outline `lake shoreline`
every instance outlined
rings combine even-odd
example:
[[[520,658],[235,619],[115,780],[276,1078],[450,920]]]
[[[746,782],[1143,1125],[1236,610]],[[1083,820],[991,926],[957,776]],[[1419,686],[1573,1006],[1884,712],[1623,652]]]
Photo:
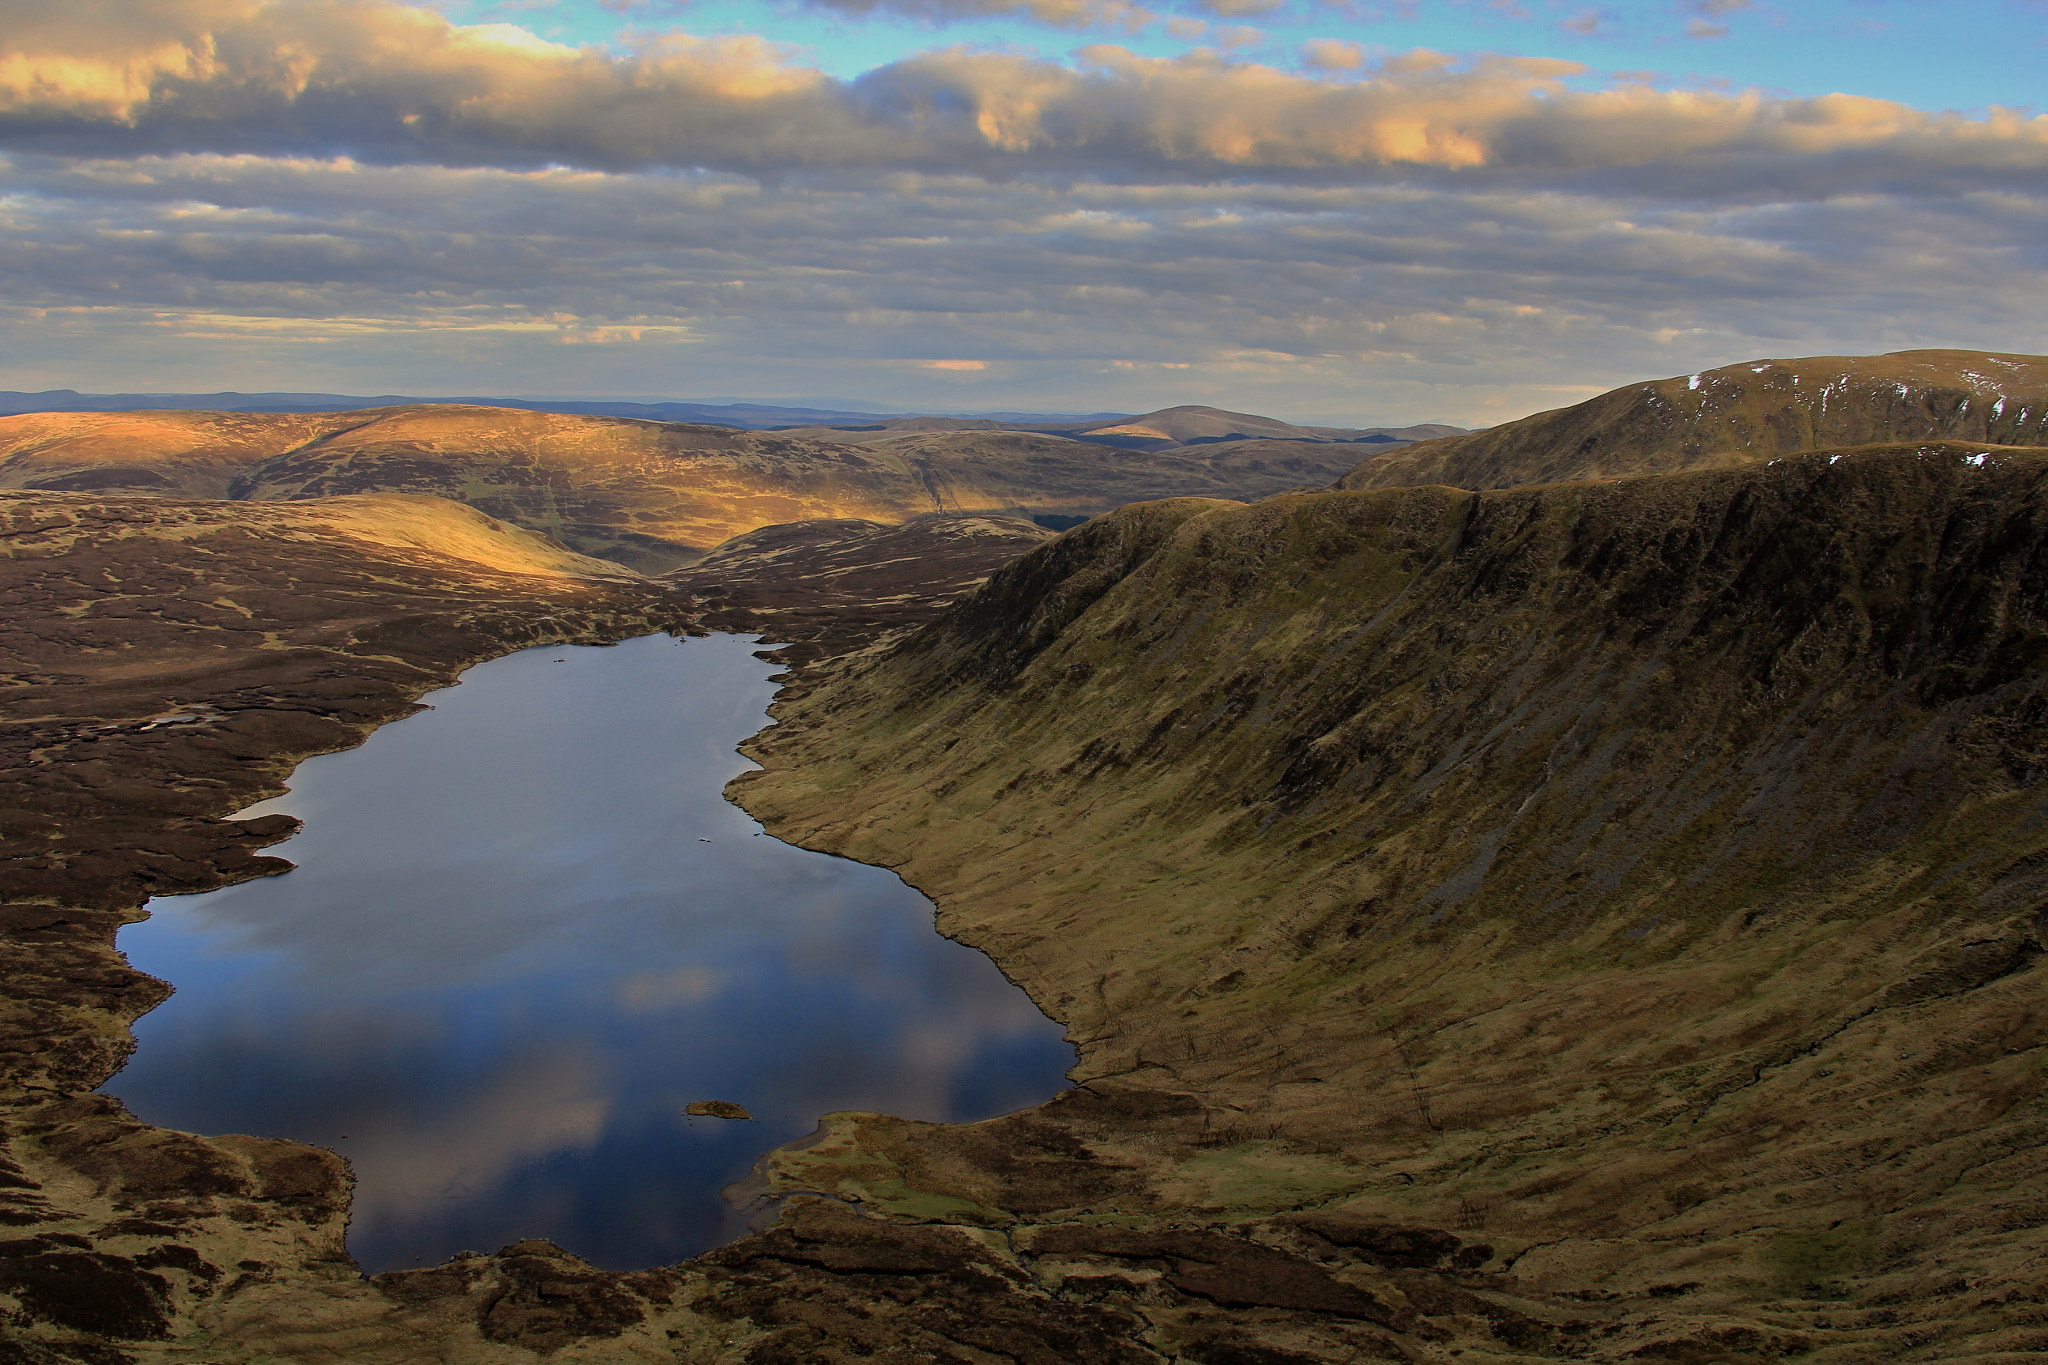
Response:
[[[745,1232],[717,1191],[739,1180],[769,1147],[812,1133],[825,1113],[859,1108],[958,1123],[1013,1111],[1060,1091],[1073,1052],[983,955],[937,936],[930,903],[882,869],[795,849],[769,836],[722,795],[729,779],[752,766],[735,747],[764,726],[778,664],[751,634],[682,640],[652,634],[601,650],[538,646],[474,666],[402,724],[292,770],[289,792],[239,814],[306,822],[273,852],[295,864],[290,876],[152,904],[119,941],[133,965],[175,985],[178,993],[136,1024],[137,1055],[102,1088],[146,1122],[181,1131],[250,1133],[311,1143],[348,1158],[355,1177],[348,1245],[368,1273],[438,1262],[459,1251],[544,1237],[621,1272],[674,1263]],[[699,1112],[753,1121],[745,1130],[689,1121]]]

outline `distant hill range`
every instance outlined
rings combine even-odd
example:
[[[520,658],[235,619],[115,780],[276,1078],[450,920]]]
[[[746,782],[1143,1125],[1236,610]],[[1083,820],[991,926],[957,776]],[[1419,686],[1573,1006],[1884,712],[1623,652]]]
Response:
[[[1245,439],[1269,439],[1393,443],[1455,435],[1464,429],[1434,423],[1402,428],[1337,428],[1302,426],[1264,417],[1196,406],[1175,407],[1140,416],[1126,413],[1050,414],[1007,412],[972,414],[899,414],[748,403],[653,402],[510,397],[353,396],[321,393],[87,394],[67,389],[38,392],[0,391],[0,415],[65,412],[203,411],[262,414],[332,413],[428,404],[486,407],[565,415],[618,417],[752,430],[796,431],[843,443],[863,444],[910,432],[996,430],[1044,432],[1121,448],[1150,450]]]
[[[1463,434],[1464,428],[1432,423],[1399,427],[1343,428],[1298,425],[1271,418],[1202,406],[1177,406],[1142,415],[1098,414],[1082,419],[1032,418],[1027,415],[870,417],[863,421],[783,428],[795,433],[856,444],[873,444],[919,433],[971,431],[1015,431],[1041,433],[1128,450],[1155,451],[1255,440],[1301,441],[1392,446]]]
[[[64,389],[39,392],[0,391],[0,415],[40,412],[97,412],[187,410],[277,414],[341,412],[423,404],[446,404],[506,408],[571,415],[608,416],[726,426],[744,430],[823,424],[871,422],[905,415],[863,410],[743,403],[638,402],[626,400],[507,397],[427,397],[400,395],[364,396],[306,392],[245,393],[228,391],[207,394],[153,393],[91,394]],[[1033,422],[1118,422],[1129,418],[1129,413],[1066,414],[1000,413],[974,417]]]
[[[1070,423],[1040,431],[1002,420],[922,417],[776,430],[456,403],[415,403],[382,408],[275,412],[182,409],[42,411],[0,417],[0,488],[290,502],[351,493],[426,493],[460,501],[503,521],[548,535],[577,552],[657,574],[690,564],[723,541],[760,527],[816,519],[853,519],[892,524],[931,514],[1001,514],[1058,529],[1131,502],[1182,495],[1250,501],[1294,488],[1327,486],[1357,463],[1357,438],[1393,449],[1403,438],[1383,432],[1334,437],[1329,431],[1203,408],[1175,408],[1137,418],[1094,419],[1111,430]],[[1439,436],[1457,428],[1406,429]]]

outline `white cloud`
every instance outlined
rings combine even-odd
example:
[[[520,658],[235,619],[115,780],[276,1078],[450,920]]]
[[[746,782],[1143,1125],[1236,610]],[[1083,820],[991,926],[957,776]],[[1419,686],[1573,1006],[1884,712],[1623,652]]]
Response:
[[[455,164],[712,167],[771,172],[818,166],[1209,175],[1406,167],[1541,172],[1656,166],[1658,174],[1802,176],[1853,163],[1867,179],[2048,171],[2048,118],[1998,111],[1976,119],[1843,95],[1784,100],[1750,92],[1665,91],[1630,82],[1584,91],[1564,82],[1586,73],[1574,63],[1496,56],[1463,64],[1430,52],[1403,53],[1337,81],[1195,52],[1174,60],[1143,57],[1109,44],[1083,49],[1079,67],[1008,54],[948,49],[893,63],[850,83],[832,80],[760,38],[664,36],[624,55],[547,43],[505,25],[455,26],[429,11],[377,0],[114,0],[90,12],[51,0],[14,0],[18,15],[0,35],[0,138],[17,147],[110,155],[186,150],[353,155],[367,159]]]
[[[1587,82],[1576,64],[1416,52],[1381,57],[1339,39],[1304,45],[1301,73],[1200,51],[1162,60],[1101,43],[1060,64],[1013,53],[941,49],[838,82],[761,39],[666,37],[623,55],[552,45],[501,25],[462,27],[386,0],[109,0],[88,12],[17,0],[0,44],[0,342],[15,359],[0,387],[332,389],[351,392],[863,393],[888,402],[1103,408],[1190,402],[1299,415],[1494,420],[1601,385],[1760,355],[1952,345],[2048,350],[2048,121],[2002,110],[1976,119],[1843,95],[1801,100]]]
[[[92,163],[22,157],[5,179],[14,196],[0,226],[0,273],[11,282],[0,326],[8,353],[35,359],[1,387],[222,387],[436,392],[533,389],[690,394],[863,392],[887,401],[961,403],[958,384],[992,385],[990,406],[1118,407],[1199,400],[1250,410],[1486,420],[1557,402],[1557,386],[1599,385],[1759,355],[1957,344],[2032,351],[2048,344],[2048,199],[2005,189],[1926,204],[1892,193],[1816,201],[1691,202],[1617,193],[1487,185],[1184,184],[907,174],[862,178],[383,167],[338,161],[182,156]]]
[[[1365,66],[1368,59],[1367,52],[1361,44],[1348,40],[1326,39],[1314,39],[1302,44],[1303,63],[1313,69],[1332,72],[1356,71]]]

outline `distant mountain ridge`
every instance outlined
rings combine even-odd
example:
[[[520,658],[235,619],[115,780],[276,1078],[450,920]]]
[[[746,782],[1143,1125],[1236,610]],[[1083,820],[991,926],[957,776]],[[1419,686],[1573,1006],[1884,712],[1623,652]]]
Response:
[[[1346,428],[1299,425],[1273,418],[1196,405],[1180,405],[1140,415],[1112,414],[1071,421],[995,415],[952,417],[933,415],[887,418],[872,416],[860,423],[786,429],[793,434],[870,446],[913,434],[971,431],[1017,431],[1051,435],[1121,449],[1153,452],[1246,441],[1281,441],[1391,445],[1462,435],[1467,429],[1436,423],[1396,427]]]
[[[1354,447],[1311,441],[1229,442],[1157,449],[1108,449],[1061,435],[1012,430],[909,430],[871,446],[818,438],[816,430],[754,431],[716,425],[450,404],[421,404],[345,412],[265,413],[183,410],[31,413],[0,417],[0,488],[254,501],[291,501],[372,492],[426,493],[466,503],[490,516],[546,535],[579,552],[655,574],[690,564],[722,541],[759,527],[824,518],[896,523],[935,513],[996,513],[1064,525],[1130,502],[1189,495],[1251,500],[1292,488],[1326,485],[1352,465]]]
[[[191,410],[270,414],[323,413],[430,404],[509,408],[566,415],[609,416],[727,426],[743,430],[839,423],[865,423],[917,414],[750,403],[639,402],[626,400],[470,396],[430,397],[399,395],[360,396],[312,392],[121,393],[95,394],[61,389],[37,392],[0,391],[0,416],[44,412],[103,412]],[[1131,413],[1006,413],[958,415],[961,420],[1044,423],[1106,423],[1130,419]]]
[[[511,397],[356,396],[310,392],[175,394],[94,394],[64,389],[36,392],[0,391],[0,416],[68,412],[203,411],[275,415],[320,414],[428,405],[483,407],[577,416],[600,416],[787,432],[845,444],[866,444],[912,432],[1009,430],[1047,433],[1127,449],[1157,450],[1242,439],[1272,439],[1380,443],[1405,442],[1460,434],[1466,429],[1434,423],[1407,427],[1339,428],[1291,424],[1277,419],[1198,406],[1180,406],[1147,413],[931,413],[836,409],[743,402],[718,403]]]
[[[1814,450],[1906,441],[1952,440],[2011,446],[2048,445],[2048,356],[1960,350],[1918,350],[1880,355],[1763,359],[1623,387],[1571,407],[1540,413],[1488,429],[1428,441],[1366,460],[1336,485],[1347,490],[1442,485],[1478,490],[1739,466]]]

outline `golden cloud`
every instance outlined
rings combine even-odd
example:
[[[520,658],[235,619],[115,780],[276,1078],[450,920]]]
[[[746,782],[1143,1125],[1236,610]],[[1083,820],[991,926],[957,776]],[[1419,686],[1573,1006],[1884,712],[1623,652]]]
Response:
[[[18,145],[107,154],[176,151],[348,154],[387,163],[712,167],[743,170],[812,166],[971,172],[1013,168],[1179,175],[1416,167],[1463,172],[1699,165],[1724,175],[1729,166],[1852,157],[1884,174],[2048,169],[2048,117],[1998,110],[1974,119],[1843,94],[1790,100],[1749,92],[1668,91],[1629,82],[1589,91],[1566,83],[1584,68],[1563,62],[1490,56],[1466,63],[1422,50],[1367,64],[1361,51],[1333,41],[1307,45],[1313,75],[1199,52],[1162,60],[1106,44],[1081,49],[1074,65],[957,49],[924,53],[844,83],[798,63],[789,50],[755,37],[661,36],[625,53],[552,44],[508,24],[457,25],[433,11],[383,0],[18,0],[0,37],[0,135]],[[1041,0],[1061,14],[1090,8],[1086,0]]]

